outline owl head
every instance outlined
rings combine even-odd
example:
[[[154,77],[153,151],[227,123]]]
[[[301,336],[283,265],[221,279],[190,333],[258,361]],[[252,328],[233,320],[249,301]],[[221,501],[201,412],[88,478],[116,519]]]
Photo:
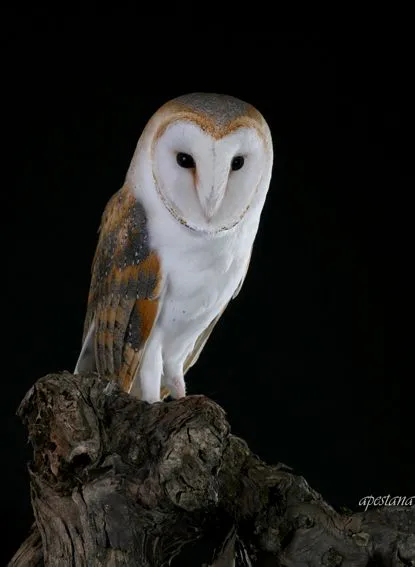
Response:
[[[149,121],[141,137],[127,177],[133,184],[149,182],[149,176],[163,205],[177,221],[191,230],[210,235],[220,234],[238,225],[253,207],[262,207],[269,186],[273,160],[272,138],[269,128],[263,116],[251,105],[231,96],[208,93],[191,93],[169,101],[158,110]],[[148,175],[145,180],[138,178],[144,169]]]

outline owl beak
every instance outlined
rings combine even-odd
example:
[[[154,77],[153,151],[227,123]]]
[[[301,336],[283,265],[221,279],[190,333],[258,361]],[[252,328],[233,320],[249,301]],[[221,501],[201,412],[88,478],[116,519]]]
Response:
[[[223,200],[226,188],[226,182],[220,188],[212,187],[208,195],[201,199],[203,203],[201,203],[206,221],[210,222],[215,214],[216,214]]]

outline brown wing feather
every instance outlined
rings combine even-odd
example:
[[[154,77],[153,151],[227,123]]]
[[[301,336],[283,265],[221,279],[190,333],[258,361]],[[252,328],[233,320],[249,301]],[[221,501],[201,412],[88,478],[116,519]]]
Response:
[[[95,359],[98,372],[102,375],[108,374],[115,375],[123,388],[128,392],[137,371],[145,345],[158,313],[161,285],[161,275],[160,262],[156,253],[149,248],[146,217],[144,209],[125,185],[109,201],[104,212],[99,232],[99,239],[93,262],[88,307],[84,327],[84,340],[91,325],[95,321]]]

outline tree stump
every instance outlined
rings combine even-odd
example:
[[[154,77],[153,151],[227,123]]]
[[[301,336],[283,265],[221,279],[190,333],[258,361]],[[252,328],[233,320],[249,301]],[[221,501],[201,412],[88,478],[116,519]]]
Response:
[[[103,379],[95,374],[75,375],[64,372],[43,377],[29,391],[17,411],[28,429],[35,456],[29,470],[35,524],[30,535],[9,563],[10,567],[128,566],[149,567],[229,567],[233,566],[334,567],[415,566],[415,507],[375,508],[356,514],[339,514],[303,479],[283,464],[269,466],[252,454],[245,441],[231,434],[224,410],[205,396],[190,396],[178,401],[150,404],[140,401],[121,391],[116,382]]]

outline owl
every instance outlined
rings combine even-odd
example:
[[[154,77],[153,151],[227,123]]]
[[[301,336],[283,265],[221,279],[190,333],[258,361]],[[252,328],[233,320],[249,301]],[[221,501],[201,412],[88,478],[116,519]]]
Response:
[[[232,299],[236,297],[244,282],[272,174],[273,152],[270,129],[262,115],[251,105],[232,96],[209,93],[194,93],[177,97],[166,103],[150,118],[139,139],[122,187],[112,197],[104,209],[93,264],[81,350],[74,374],[91,371],[116,379],[123,390],[149,403],[160,401],[167,394],[176,399],[186,396],[185,374],[194,365],[219,319]]]

